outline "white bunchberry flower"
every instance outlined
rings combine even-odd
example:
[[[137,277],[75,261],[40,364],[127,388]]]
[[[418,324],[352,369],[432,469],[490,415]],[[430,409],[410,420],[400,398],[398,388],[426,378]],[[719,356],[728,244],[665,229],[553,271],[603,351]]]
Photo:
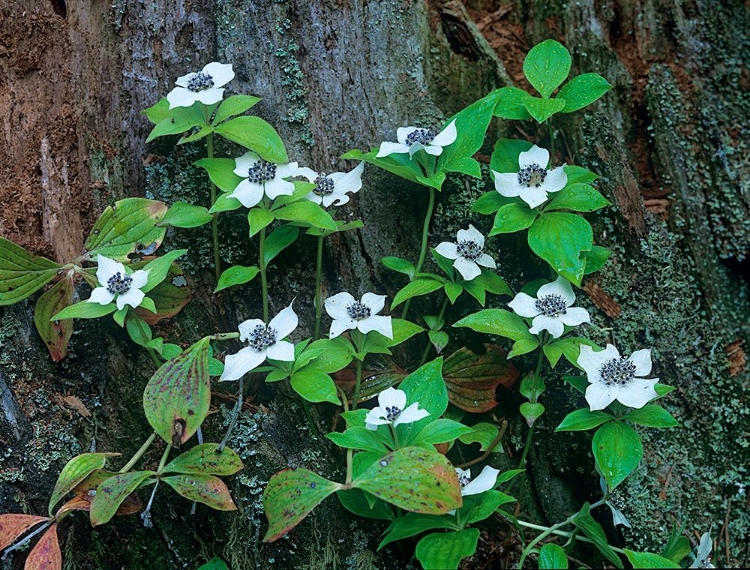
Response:
[[[577,326],[585,322],[590,322],[589,312],[585,309],[572,306],[575,301],[575,295],[568,280],[561,276],[553,282],[544,285],[540,287],[535,298],[525,293],[518,293],[509,305],[515,313],[524,318],[533,318],[530,333],[537,335],[544,330],[549,331],[553,338],[559,338],[564,333],[564,326]]]
[[[457,235],[457,242],[442,242],[435,249],[442,256],[455,261],[453,265],[467,282],[482,274],[479,266],[496,268],[496,264],[492,257],[483,252],[485,237],[470,223],[468,230],[458,230]]]
[[[435,156],[442,154],[443,148],[455,142],[457,135],[454,119],[444,130],[437,134],[429,129],[419,128],[411,126],[407,127],[402,127],[397,129],[397,143],[391,142],[382,142],[376,157],[384,157],[394,154],[399,154],[408,153],[411,158],[418,150],[423,150],[428,154]]]
[[[249,319],[239,325],[240,339],[249,345],[233,355],[228,355],[225,360],[225,366],[219,381],[237,380],[250,371],[258,367],[266,359],[290,362],[294,360],[294,345],[287,341],[282,340],[294,331],[298,324],[298,317],[290,305],[277,314],[267,325],[260,319]]]
[[[458,478],[462,496],[474,495],[479,494],[494,488],[500,471],[489,466],[485,466],[480,474],[476,478],[472,479],[470,469],[455,468],[456,473]]]
[[[419,408],[418,402],[413,403],[406,408],[407,397],[404,391],[390,387],[378,394],[378,406],[369,411],[365,419],[366,428],[373,431],[377,430],[379,425],[391,425],[395,427],[401,424],[412,423],[420,420],[430,415],[428,411]]]
[[[338,172],[330,174],[318,173],[306,167],[299,167],[297,174],[303,176],[317,186],[305,198],[326,208],[332,205],[338,206],[347,203],[350,199],[347,193],[357,193],[361,188],[362,184],[361,177],[364,167],[364,162],[360,162],[354,169],[347,173]]]
[[[98,268],[96,273],[98,282],[101,286],[94,289],[88,301],[102,305],[108,305],[115,299],[118,310],[122,310],[127,304],[134,308],[139,306],[146,295],[140,289],[147,284],[149,270],[138,270],[131,275],[127,273],[123,264],[98,254],[97,259]]]
[[[696,554],[692,555],[694,559],[693,563],[688,567],[692,569],[697,568],[715,568],[715,566],[710,563],[713,544],[709,532],[705,532],[701,537],[700,543],[696,550]]]
[[[272,200],[282,195],[292,195],[294,191],[294,184],[284,179],[297,175],[299,170],[297,162],[282,164],[271,163],[261,158],[255,152],[249,151],[242,156],[235,159],[236,166],[233,172],[238,176],[244,178],[229,196],[238,199],[246,208],[251,208],[258,204],[263,198],[264,194]]]
[[[496,190],[504,197],[519,197],[533,209],[547,201],[549,193],[557,192],[563,189],[567,183],[567,176],[564,170],[565,165],[549,170],[547,168],[550,156],[548,151],[535,145],[528,151],[520,153],[519,160],[519,171],[515,173],[502,173],[493,171]]]
[[[650,349],[645,349],[634,352],[628,359],[621,358],[618,349],[609,343],[604,351],[594,352],[590,346],[581,345],[577,362],[586,372],[590,384],[587,388],[585,395],[592,411],[601,410],[616,400],[628,407],[641,408],[649,401],[658,396],[654,387],[659,378],[641,378],[650,374],[652,367]]]
[[[170,110],[177,107],[189,107],[198,101],[206,105],[211,105],[222,100],[224,91],[223,86],[232,80],[235,75],[231,64],[224,64],[213,62],[208,64],[199,72],[195,72],[179,77],[175,82],[178,87],[174,88],[167,96]]]
[[[381,316],[377,314],[384,308],[386,296],[372,293],[365,293],[359,302],[348,292],[342,292],[326,299],[324,305],[327,313],[333,320],[330,328],[329,337],[334,338],[348,330],[356,329],[365,334],[375,331],[390,339],[393,338],[391,316]]]

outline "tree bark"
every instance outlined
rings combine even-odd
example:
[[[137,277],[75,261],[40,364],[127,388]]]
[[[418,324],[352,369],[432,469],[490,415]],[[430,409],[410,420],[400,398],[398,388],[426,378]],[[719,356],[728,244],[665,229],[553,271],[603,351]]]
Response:
[[[527,88],[520,69],[528,48],[550,36],[562,41],[574,55],[574,73],[594,71],[604,75],[616,88],[588,110],[556,120],[558,160],[580,164],[602,175],[600,187],[615,204],[595,224],[597,242],[615,250],[608,267],[583,285],[595,317],[591,333],[597,342],[615,342],[622,352],[654,346],[655,369],[663,383],[677,387],[664,404],[684,425],[670,433],[645,431],[646,451],[642,465],[621,491],[634,529],[623,536],[629,548],[659,552],[676,517],[691,533],[727,523],[728,547],[736,563],[748,538],[747,495],[741,491],[747,461],[746,374],[743,351],[750,328],[746,270],[750,244],[746,118],[748,114],[748,11],[741,2],[627,0],[599,2],[471,1],[271,1],[47,2],[0,1],[0,106],[3,110],[3,144],[0,148],[0,235],[61,262],[79,255],[88,230],[105,206],[129,195],[207,204],[207,180],[192,164],[203,148],[173,148],[166,142],[145,145],[149,126],[140,112],[171,90],[174,79],[211,61],[232,62],[237,75],[230,90],[264,98],[254,110],[278,128],[292,159],[319,171],[342,170],[341,153],[393,139],[396,128],[408,124],[439,126],[443,119],[497,87],[514,84]],[[215,553],[237,568],[353,565],[359,568],[399,566],[392,550],[376,555],[377,535],[370,521],[356,522],[331,498],[285,540],[265,546],[260,493],[271,474],[291,464],[312,468],[331,478],[342,476],[321,439],[311,440],[291,397],[282,390],[273,404],[264,390],[244,412],[232,443],[248,467],[230,483],[240,512],[220,515],[199,507],[194,518],[187,503],[158,493],[151,530],[133,515],[91,532],[85,517],[77,515],[61,536],[69,568],[195,568]],[[0,311],[0,512],[43,513],[57,474],[69,457],[92,448],[131,455],[150,432],[141,409],[141,393],[153,367],[119,328],[107,320],[77,323],[68,359],[53,365],[33,327],[33,299]],[[368,168],[362,190],[351,203],[352,218],[361,217],[366,227],[331,239],[326,251],[326,284],[329,290],[394,292],[400,284],[378,261],[385,255],[416,257],[427,192]],[[597,490],[586,438],[551,434],[556,423],[574,405],[565,389],[552,386],[531,457],[532,481],[542,516],[555,523]],[[211,302],[211,255],[204,231],[169,232],[168,245],[190,247],[186,266],[195,296],[184,312],[158,332],[185,343],[259,313],[258,291],[228,296],[225,315]],[[314,242],[303,237],[271,268],[271,315],[297,297],[302,317],[301,334],[311,334]],[[430,239],[433,245],[467,224],[470,201],[491,186],[455,178],[442,192]],[[241,214],[221,217],[224,262],[251,262]],[[485,156],[499,135],[549,142],[546,128],[498,121],[491,129]],[[208,441],[221,437],[232,400],[220,394],[206,429]],[[501,253],[511,242],[497,238],[488,245]],[[580,467],[571,465],[570,449],[579,449]],[[147,464],[159,462],[160,448],[146,455]],[[508,265],[508,279],[520,279]]]

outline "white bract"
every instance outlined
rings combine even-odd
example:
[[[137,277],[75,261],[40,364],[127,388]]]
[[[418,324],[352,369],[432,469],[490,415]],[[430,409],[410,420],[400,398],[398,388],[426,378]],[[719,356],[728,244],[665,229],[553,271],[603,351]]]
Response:
[[[496,268],[496,264],[492,257],[483,252],[485,237],[470,223],[468,230],[458,230],[457,235],[457,242],[442,242],[436,247],[436,251],[442,256],[455,261],[453,265],[467,282],[482,274],[479,266]]]
[[[411,158],[418,150],[423,150],[428,154],[435,156],[439,156],[443,152],[443,148],[455,142],[457,135],[454,119],[444,130],[437,134],[430,130],[411,126],[407,127],[402,127],[397,129],[397,143],[391,142],[382,142],[376,157],[384,157],[394,154],[399,154],[408,153]]]
[[[369,411],[365,418],[366,428],[373,431],[377,430],[379,425],[391,425],[395,427],[401,424],[412,423],[420,420],[430,415],[428,411],[419,408],[418,402],[413,403],[406,408],[407,397],[404,391],[390,387],[378,394],[378,406]]]
[[[170,110],[177,107],[189,107],[198,101],[206,105],[211,105],[222,100],[224,91],[223,86],[233,79],[235,75],[231,64],[224,64],[213,62],[207,65],[199,72],[195,72],[179,77],[175,82],[178,87],[174,88],[167,96]]]
[[[710,563],[713,544],[709,533],[707,532],[702,535],[699,545],[694,555],[693,554],[694,560],[689,568],[715,568],[715,566]]]
[[[347,193],[357,193],[361,188],[362,184],[361,177],[364,167],[364,162],[360,162],[353,170],[347,173],[338,172],[330,174],[318,173],[306,167],[299,167],[297,174],[303,176],[317,186],[305,198],[326,208],[332,205],[342,205],[348,202],[350,198]]]
[[[649,401],[658,396],[654,387],[659,378],[641,378],[650,374],[652,367],[650,349],[638,350],[626,359],[621,357],[615,346],[608,344],[605,350],[595,353],[590,346],[582,345],[577,363],[584,369],[590,383],[584,395],[592,411],[603,409],[615,400],[631,408],[641,408]]]
[[[533,318],[530,333],[537,334],[544,330],[549,331],[553,338],[559,338],[564,333],[564,326],[577,326],[585,322],[590,322],[589,313],[585,309],[572,306],[575,301],[575,295],[568,280],[561,276],[553,282],[544,285],[540,287],[535,298],[525,293],[518,293],[509,305],[515,313],[524,318]]]
[[[255,152],[249,151],[242,156],[235,159],[236,166],[233,172],[238,176],[244,178],[229,196],[238,199],[246,208],[251,208],[258,204],[263,198],[264,194],[272,200],[282,195],[292,195],[294,191],[294,184],[284,179],[297,175],[299,170],[297,162],[282,164],[271,163],[261,158]]]
[[[277,314],[267,325],[260,319],[249,319],[239,325],[240,339],[249,345],[235,354],[226,356],[224,370],[219,381],[237,380],[250,371],[258,367],[266,359],[290,362],[294,360],[294,345],[287,341],[281,340],[293,332],[298,324],[298,317],[290,305]]]
[[[348,330],[356,329],[365,334],[376,331],[389,339],[393,338],[391,316],[381,316],[377,314],[384,308],[386,296],[372,293],[365,293],[359,302],[348,292],[342,292],[326,299],[324,303],[326,311],[333,320],[330,328],[329,337],[334,338]]]
[[[146,285],[150,270],[138,270],[131,275],[127,273],[123,264],[98,254],[97,259],[98,268],[96,274],[100,286],[94,289],[88,301],[102,305],[108,305],[115,299],[118,310],[122,310],[127,304],[134,308],[139,306],[146,295],[140,289]]]
[[[528,151],[519,154],[519,171],[515,173],[502,173],[493,171],[496,190],[504,197],[519,197],[533,209],[547,201],[549,193],[557,192],[563,189],[567,183],[567,176],[563,169],[564,165],[547,171],[547,167],[550,157],[548,151],[535,145]]]
[[[455,468],[456,473],[458,478],[462,496],[475,495],[493,489],[496,483],[500,471],[489,466],[485,466],[480,474],[476,478],[472,479],[470,469]]]

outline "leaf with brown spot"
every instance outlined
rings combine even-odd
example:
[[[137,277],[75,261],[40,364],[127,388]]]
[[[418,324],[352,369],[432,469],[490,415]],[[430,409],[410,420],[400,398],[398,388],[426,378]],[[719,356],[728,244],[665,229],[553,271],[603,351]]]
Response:
[[[455,470],[448,460],[437,452],[418,447],[406,447],[387,454],[368,468],[351,483],[352,488],[359,488],[398,507],[414,512],[424,514],[441,515],[462,506],[462,498]]]
[[[183,474],[165,477],[162,480],[169,485],[178,493],[189,500],[203,503],[216,510],[227,511],[237,510],[226,485],[222,480],[212,475],[196,474]]]
[[[272,476],[267,485],[263,495],[263,506],[269,521],[269,526],[263,542],[273,542],[290,531],[296,526],[319,504],[330,495],[343,487],[342,485],[328,480],[309,470],[301,469],[284,469]]]
[[[169,443],[176,446],[183,444],[194,434],[208,414],[210,403],[209,350],[209,338],[205,337],[187,350],[164,363],[154,374],[144,390],[143,402],[146,418],[156,433]]]
[[[166,465],[163,471],[168,473],[220,475],[224,476],[233,475],[244,467],[241,460],[234,451],[226,447],[219,452],[219,444],[209,443],[199,445],[183,453]]]
[[[97,488],[96,493],[91,502],[90,513],[91,524],[95,527],[108,522],[116,513],[123,501],[151,476],[156,474],[151,471],[138,471],[118,474],[101,482]]]
[[[366,366],[362,371],[362,379],[359,402],[365,402],[387,388],[396,385],[406,377],[407,373],[396,364],[391,358],[371,354],[367,361]],[[344,390],[350,402],[353,395],[355,383],[355,374],[356,366],[352,364],[334,375],[334,380],[337,385]]]
[[[0,514],[0,550],[4,549],[13,543],[19,537],[31,528],[50,519],[44,517],[22,514]]]
[[[451,403],[468,412],[477,413],[484,412],[492,409],[498,404],[495,398],[497,387],[501,385],[506,388],[510,388],[519,377],[519,373],[513,364],[506,359],[506,353],[496,345],[485,344],[486,354],[477,354],[466,348],[462,348],[447,357],[443,366],[443,375]]]
[[[40,296],[35,305],[34,318],[35,326],[46,346],[54,362],[60,362],[67,354],[68,344],[74,328],[73,319],[51,320],[54,315],[73,303],[73,283],[72,274],[62,279]]]
[[[24,570],[62,570],[62,556],[59,545],[57,531],[57,524],[53,524],[36,544],[29,554],[25,563]]]
[[[56,513],[57,517],[66,512],[75,510],[88,512],[95,494],[97,487],[105,480],[118,475],[118,473],[110,471],[104,469],[100,469],[92,473],[74,488],[75,497],[62,505]],[[115,514],[117,516],[129,515],[138,512],[142,509],[142,503],[136,495],[131,494],[125,498],[118,508]]]
[[[178,314],[190,300],[191,294],[183,270],[174,262],[170,267],[167,278],[151,290],[148,295],[154,302],[156,309],[156,313],[140,307],[135,310],[136,314],[150,325],[156,325],[160,320],[171,318]]]
[[[53,509],[62,498],[88,477],[91,473],[104,467],[107,457],[120,455],[113,453],[85,453],[77,456],[70,460],[64,467],[59,475],[54,489],[50,498],[48,510],[51,516]]]

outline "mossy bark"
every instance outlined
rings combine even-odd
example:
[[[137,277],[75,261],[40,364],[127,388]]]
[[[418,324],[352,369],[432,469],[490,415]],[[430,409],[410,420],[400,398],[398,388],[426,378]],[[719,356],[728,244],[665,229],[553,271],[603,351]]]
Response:
[[[648,451],[634,478],[622,488],[634,530],[624,534],[628,545],[658,552],[675,517],[700,533],[727,520],[731,556],[739,557],[750,526],[740,485],[747,480],[746,372],[741,363],[750,314],[745,275],[749,242],[746,146],[748,15],[742,2],[514,1],[507,5],[489,1],[301,1],[89,2],[0,5],[3,19],[0,100],[7,111],[0,157],[0,235],[63,262],[80,252],[87,230],[104,206],[126,196],[147,195],[166,200],[208,201],[206,179],[191,163],[203,149],[144,144],[149,126],[139,112],[171,89],[174,78],[214,60],[233,63],[237,75],[231,91],[263,97],[256,111],[279,129],[293,160],[326,172],[347,167],[338,155],[394,138],[395,129],[406,124],[433,125],[497,87],[523,83],[520,71],[524,51],[547,36],[562,40],[574,55],[574,73],[596,71],[608,78],[616,88],[589,110],[556,121],[558,160],[581,164],[603,175],[600,187],[616,204],[596,225],[598,241],[616,251],[605,270],[586,284],[598,342],[614,342],[625,352],[651,345],[661,382],[678,387],[665,404],[684,426],[667,434],[644,430]],[[237,567],[388,567],[387,558],[373,553],[378,539],[370,522],[356,523],[331,499],[285,540],[264,545],[260,496],[270,474],[290,464],[313,468],[330,478],[342,477],[323,440],[307,438],[305,424],[290,395],[281,389],[274,404],[261,392],[261,404],[245,411],[233,441],[248,468],[231,481],[240,514],[214,514],[159,493],[150,530],[132,515],[92,532],[81,515],[62,534],[67,568],[194,568],[216,553]],[[57,473],[69,457],[88,449],[133,453],[150,433],[140,407],[141,393],[153,367],[113,322],[80,322],[67,360],[53,365],[33,327],[33,299],[0,312],[0,511],[43,513]],[[350,210],[366,227],[327,242],[325,282],[329,290],[393,292],[400,283],[378,263],[382,255],[416,256],[426,192],[370,170]],[[556,419],[573,403],[565,390],[552,388],[531,459],[532,483],[542,515],[554,523],[597,489],[586,438],[550,435]],[[193,303],[159,333],[184,343],[257,315],[260,304],[255,286],[225,299],[224,313],[211,301],[211,255],[206,233],[170,232],[171,244],[188,244]],[[303,237],[271,267],[271,314],[297,298],[302,334],[311,334],[314,240]],[[465,226],[471,199],[489,186],[457,178],[441,193],[431,243]],[[249,247],[241,214],[221,220],[225,263],[252,262],[255,245]],[[500,134],[549,143],[546,128],[497,123],[488,140]],[[208,440],[221,437],[231,399],[220,397],[206,428]],[[580,466],[555,449],[579,449]],[[501,258],[511,240],[489,242]],[[159,461],[159,446],[145,457],[147,466]]]

